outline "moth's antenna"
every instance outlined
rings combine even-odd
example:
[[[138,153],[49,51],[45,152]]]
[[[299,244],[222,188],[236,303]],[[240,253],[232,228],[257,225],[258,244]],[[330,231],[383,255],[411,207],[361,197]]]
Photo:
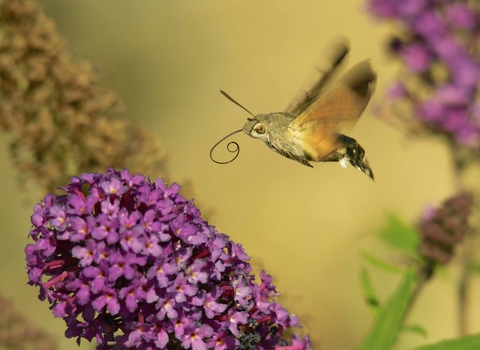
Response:
[[[231,160],[223,162],[215,160],[212,155],[213,152],[216,147],[222,142],[229,137],[235,134],[243,131],[243,129],[239,129],[239,130],[233,132],[229,134],[216,143],[211,149],[210,152],[210,157],[212,161],[218,164],[227,164],[233,162],[238,156],[240,152],[240,148],[238,143],[234,141],[229,142],[227,145],[227,150],[231,153],[235,153],[234,157]],[[235,148],[231,148],[232,145]]]
[[[240,107],[254,117],[256,116],[253,114],[239,103],[236,101],[230,96],[225,92],[222,90],[219,91],[222,93],[223,97],[224,96],[229,100],[235,104]]]

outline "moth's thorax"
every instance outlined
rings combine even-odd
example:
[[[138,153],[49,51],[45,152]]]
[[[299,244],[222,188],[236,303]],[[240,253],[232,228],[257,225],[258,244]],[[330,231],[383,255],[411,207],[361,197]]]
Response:
[[[277,113],[261,114],[257,115],[246,122],[242,130],[248,135],[254,138],[260,139],[265,142],[268,147],[278,153],[290,158],[298,160],[305,157],[305,154],[303,149],[301,140],[291,131],[289,127],[291,122],[295,119],[295,116],[282,112],[275,112]]]
[[[276,113],[260,114],[248,119],[243,128],[243,131],[253,138],[257,138],[264,139],[281,132],[286,132],[290,123],[295,117],[290,114],[282,112],[274,112]],[[260,134],[255,131],[255,127],[257,127],[262,123],[265,127],[265,134]]]

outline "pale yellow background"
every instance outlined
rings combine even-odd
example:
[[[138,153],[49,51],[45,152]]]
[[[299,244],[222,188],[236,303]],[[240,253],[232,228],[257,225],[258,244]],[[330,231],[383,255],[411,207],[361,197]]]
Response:
[[[445,148],[436,140],[411,140],[376,118],[367,110],[351,134],[366,150],[377,180],[374,184],[365,175],[354,169],[343,170],[338,164],[317,164],[311,169],[277,155],[260,142],[241,134],[236,137],[243,151],[233,164],[222,166],[212,163],[208,155],[211,146],[226,134],[241,127],[248,115],[220,95],[219,89],[225,90],[254,113],[282,111],[305,80],[311,66],[330,39],[342,33],[351,40],[350,64],[370,57],[380,77],[372,103],[381,103],[387,82],[393,78],[396,68],[382,51],[389,30],[367,17],[363,1],[343,0],[330,1],[256,0],[231,1],[221,0],[78,1],[68,0],[44,0],[46,13],[56,21],[59,31],[69,42],[69,47],[76,57],[93,62],[101,74],[102,84],[117,91],[126,103],[126,115],[158,135],[171,159],[171,170],[178,183],[188,178],[193,181],[197,199],[202,206],[216,211],[211,221],[218,229],[244,245],[255,266],[264,268],[273,275],[290,311],[305,317],[305,327],[315,341],[317,349],[355,349],[371,325],[372,317],[362,298],[358,281],[360,268],[365,264],[358,254],[361,249],[382,253],[383,247],[372,237],[383,224],[385,212],[392,210],[413,223],[426,203],[436,203],[452,193],[450,165]],[[23,248],[26,243],[31,209],[16,183],[17,174],[9,159],[7,151],[8,136],[0,135],[0,156],[2,160],[0,218],[0,292],[9,298],[36,323],[61,337],[64,330],[63,321],[52,317],[46,303],[37,302],[37,290],[26,285]],[[411,321],[423,325],[429,334],[428,342],[456,335],[455,277],[449,272],[428,285],[411,315]],[[382,297],[388,296],[397,281],[396,277],[374,271],[374,282]],[[397,348],[405,349],[424,341],[418,336],[406,335]],[[61,339],[61,349],[76,349],[75,340]],[[480,330],[478,320],[471,330]],[[80,349],[91,349],[86,342]],[[385,255],[398,262],[394,255]],[[477,302],[473,314],[479,311]]]

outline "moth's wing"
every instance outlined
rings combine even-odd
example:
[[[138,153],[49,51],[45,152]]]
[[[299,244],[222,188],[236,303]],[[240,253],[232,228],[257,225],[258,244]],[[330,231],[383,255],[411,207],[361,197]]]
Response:
[[[323,89],[335,74],[344,59],[349,51],[349,41],[345,38],[340,38],[330,44],[332,46],[327,50],[327,54],[323,55],[313,74],[312,84],[308,88],[300,90],[285,111],[285,112],[296,116],[303,112],[316,100]]]
[[[304,151],[308,159],[314,161],[320,161],[334,151],[340,148],[341,146],[337,139],[338,135],[335,133],[336,125],[328,120],[313,123],[309,123],[302,126],[302,128],[297,128],[289,127],[288,131],[290,135]]]
[[[336,82],[330,86],[314,101],[310,105],[305,111],[296,116],[291,125],[292,128],[301,128],[309,123],[325,122],[336,125],[335,129],[338,130],[352,127],[358,119],[368,103],[375,87],[376,79],[376,74],[372,69],[369,60],[364,60],[351,68]]]
[[[305,150],[312,160],[319,161],[339,147],[337,140],[338,132],[353,127],[368,103],[374,90],[376,79],[376,74],[372,69],[368,60],[359,63],[346,72],[341,78],[325,91],[314,101],[310,104],[308,108],[297,116],[289,126],[289,130],[302,142]]]

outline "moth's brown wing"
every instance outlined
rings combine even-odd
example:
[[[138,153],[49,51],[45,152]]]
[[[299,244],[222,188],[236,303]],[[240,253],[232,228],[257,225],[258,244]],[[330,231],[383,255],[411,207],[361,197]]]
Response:
[[[285,111],[286,112],[296,116],[304,112],[318,97],[320,93],[331,79],[339,67],[349,51],[349,41],[345,38],[340,38],[331,43],[326,55],[323,55],[321,60],[312,75],[314,78],[312,79],[313,83],[306,90],[300,90]]]
[[[369,61],[365,60],[357,64],[348,71],[334,84],[321,95],[302,113],[297,116],[289,126],[289,130],[295,135],[296,139],[302,141],[305,150],[312,160],[319,161],[339,147],[337,140],[337,133],[341,130],[352,128],[365,108],[374,90],[376,79],[376,75],[371,68]]]
[[[304,151],[310,160],[315,161],[320,161],[341,146],[337,141],[337,134],[335,133],[336,125],[328,120],[323,121],[311,122],[303,125],[302,128],[295,128],[289,127],[288,131],[290,135]]]

